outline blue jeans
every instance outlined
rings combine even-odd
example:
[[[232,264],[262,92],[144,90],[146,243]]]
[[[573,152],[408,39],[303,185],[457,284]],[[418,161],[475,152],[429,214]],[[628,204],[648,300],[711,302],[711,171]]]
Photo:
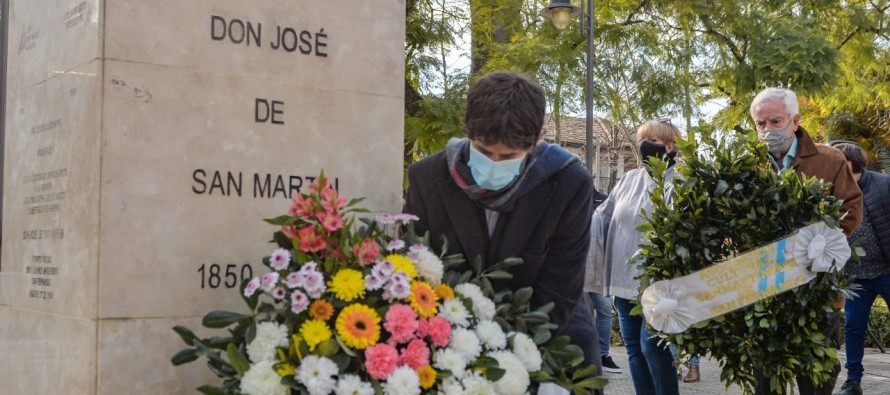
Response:
[[[647,332],[644,317],[631,315],[630,312],[634,305],[630,300],[616,297],[615,304],[618,314],[620,331],[627,350],[629,365],[636,395],[679,395],[677,372],[673,365],[673,357],[667,343],[659,345],[660,338],[656,337],[650,337]]]
[[[864,349],[864,343],[871,311],[872,305],[877,295],[881,295],[885,300],[890,300],[890,273],[873,279],[863,280],[856,279],[855,283],[861,285],[863,290],[857,291],[859,297],[845,300],[845,327],[846,359],[845,367],[847,371],[847,378],[860,383],[864,370],[862,364]]]
[[[611,341],[612,317],[612,299],[597,292],[590,292],[589,295],[591,299],[595,313],[595,325],[598,336],[601,356],[608,356]]]
[[[699,366],[700,364],[700,356],[696,355],[697,356],[691,356],[689,360],[689,365],[694,366]],[[671,353],[675,361],[677,357],[675,347],[673,343],[671,343],[670,346]]]

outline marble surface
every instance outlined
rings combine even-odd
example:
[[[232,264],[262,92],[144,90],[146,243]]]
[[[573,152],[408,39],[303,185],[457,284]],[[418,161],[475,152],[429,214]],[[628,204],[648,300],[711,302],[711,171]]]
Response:
[[[322,1],[266,0],[254,1],[232,0],[197,1],[161,0],[106,0],[106,30],[105,53],[108,59],[148,63],[232,75],[242,75],[310,87],[354,91],[396,97],[403,96],[405,21],[405,0],[338,0]],[[321,37],[319,42],[325,46],[316,45],[316,37]]]
[[[98,324],[98,389],[95,393],[100,395],[143,394],[149,395],[160,394],[198,394],[195,388],[210,383],[218,385],[222,382],[208,369],[204,358],[176,367],[171,364],[170,359],[179,350],[188,347],[171,328],[178,324],[192,329],[198,337],[205,338],[213,335],[222,336],[227,333],[216,330],[213,332],[200,326],[200,319],[195,318],[187,319],[150,319],[100,320]]]
[[[8,99],[5,151],[4,180],[3,246],[2,251],[3,275],[0,279],[0,303],[80,318],[96,318],[99,206],[101,103],[102,61],[95,60],[87,64],[32,87]]]
[[[0,305],[0,355],[3,355],[3,363],[0,363],[0,393],[5,395],[44,394],[88,395],[96,394],[97,345],[96,341],[97,325],[96,320],[67,317]]]
[[[243,274],[260,274],[262,257],[274,250],[267,242],[276,229],[260,220],[284,214],[289,203],[289,190],[307,186],[320,170],[337,179],[341,193],[351,197],[366,196],[365,206],[371,210],[392,212],[400,210],[402,130],[401,99],[345,91],[307,88],[268,81],[126,62],[106,61],[100,246],[99,317],[163,317],[196,316],[213,309],[243,307],[238,292],[226,287],[239,285]],[[280,101],[278,124],[256,122],[256,98]],[[218,265],[216,279],[210,279],[213,264]],[[274,189],[280,176],[282,188]],[[243,265],[252,264],[250,272]]]
[[[10,2],[8,69],[8,97],[27,88],[69,71],[102,56],[101,40],[102,30],[100,0],[51,0],[29,1],[14,0]]]
[[[263,274],[261,258],[274,248],[267,242],[276,229],[261,220],[285,213],[291,192],[306,187],[322,168],[346,197],[367,197],[363,205],[374,211],[398,212],[401,206],[403,130],[404,0],[380,0],[311,2],[306,0],[211,0],[146,2],[134,0],[13,0],[10,18],[10,66],[5,148],[2,267],[0,274],[0,354],[12,363],[0,364],[0,394],[191,394],[200,383],[219,383],[201,361],[176,369],[168,361],[184,345],[171,328],[179,323],[200,331],[200,317],[214,309],[243,310],[245,306],[235,288],[244,276]],[[261,41],[234,43],[228,28],[235,19],[262,31]],[[294,29],[282,48],[271,48],[276,27]],[[323,27],[326,46],[318,47],[314,39]],[[219,37],[223,18],[227,36]]]

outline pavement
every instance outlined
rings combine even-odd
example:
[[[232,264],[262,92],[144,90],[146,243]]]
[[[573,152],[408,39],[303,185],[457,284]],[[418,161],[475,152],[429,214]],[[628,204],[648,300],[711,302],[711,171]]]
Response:
[[[863,362],[865,372],[861,384],[864,394],[890,394],[890,348],[886,353],[882,353],[877,349],[866,349]],[[694,383],[685,383],[680,380],[679,386],[680,394],[700,395],[723,394],[743,395],[741,387],[735,386],[728,388],[720,381],[720,369],[717,361],[709,357],[702,357],[700,363],[701,381]],[[604,395],[615,395],[634,394],[633,384],[629,373],[626,352],[624,346],[613,346],[610,350],[610,354],[618,366],[622,368],[623,372],[619,374],[605,372],[605,376],[609,381],[604,390]],[[846,371],[842,369],[834,391],[838,391],[846,379]],[[846,358],[842,349],[839,353],[842,366]],[[793,393],[797,393],[796,385]],[[684,368],[683,374],[687,373]]]

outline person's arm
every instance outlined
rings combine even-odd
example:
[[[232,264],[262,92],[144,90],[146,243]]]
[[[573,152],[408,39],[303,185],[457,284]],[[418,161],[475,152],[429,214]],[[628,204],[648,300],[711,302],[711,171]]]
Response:
[[[605,253],[605,243],[612,212],[614,210],[615,202],[614,196],[608,194],[603,201],[598,203],[594,198],[594,205],[599,205],[594,210],[591,223],[590,232],[590,241],[588,249],[588,254],[586,262],[586,272],[584,288],[584,292],[597,292],[604,295],[607,294],[608,280],[610,273],[606,264]]]
[[[582,294],[587,253],[590,241],[590,228],[592,213],[592,180],[590,176],[583,178],[583,184],[579,187],[561,215],[548,243],[549,247],[534,287],[533,305],[540,305],[553,302],[555,307],[551,314],[552,320],[560,327],[556,332],[562,332]]]
[[[427,214],[427,211],[420,192],[420,181],[418,181],[418,170],[414,165],[408,168],[408,177],[409,181],[406,202],[401,212],[416,215],[420,219],[414,222],[414,229],[416,234],[421,236],[429,230]]]
[[[845,163],[839,167],[833,183],[833,194],[837,199],[844,200],[840,209],[841,220],[840,225],[845,235],[849,236],[858,227],[862,220],[863,214],[863,200],[862,193],[850,170]]]

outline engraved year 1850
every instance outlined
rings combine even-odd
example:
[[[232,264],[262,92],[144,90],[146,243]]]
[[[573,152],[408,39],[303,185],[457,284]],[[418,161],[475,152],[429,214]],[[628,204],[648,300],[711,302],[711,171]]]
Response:
[[[201,289],[208,288],[216,289],[222,286],[226,288],[234,288],[238,286],[246,279],[250,279],[253,275],[251,265],[246,263],[241,265],[235,264],[227,264],[223,265],[215,263],[210,264],[202,264],[197,271],[200,275]]]

